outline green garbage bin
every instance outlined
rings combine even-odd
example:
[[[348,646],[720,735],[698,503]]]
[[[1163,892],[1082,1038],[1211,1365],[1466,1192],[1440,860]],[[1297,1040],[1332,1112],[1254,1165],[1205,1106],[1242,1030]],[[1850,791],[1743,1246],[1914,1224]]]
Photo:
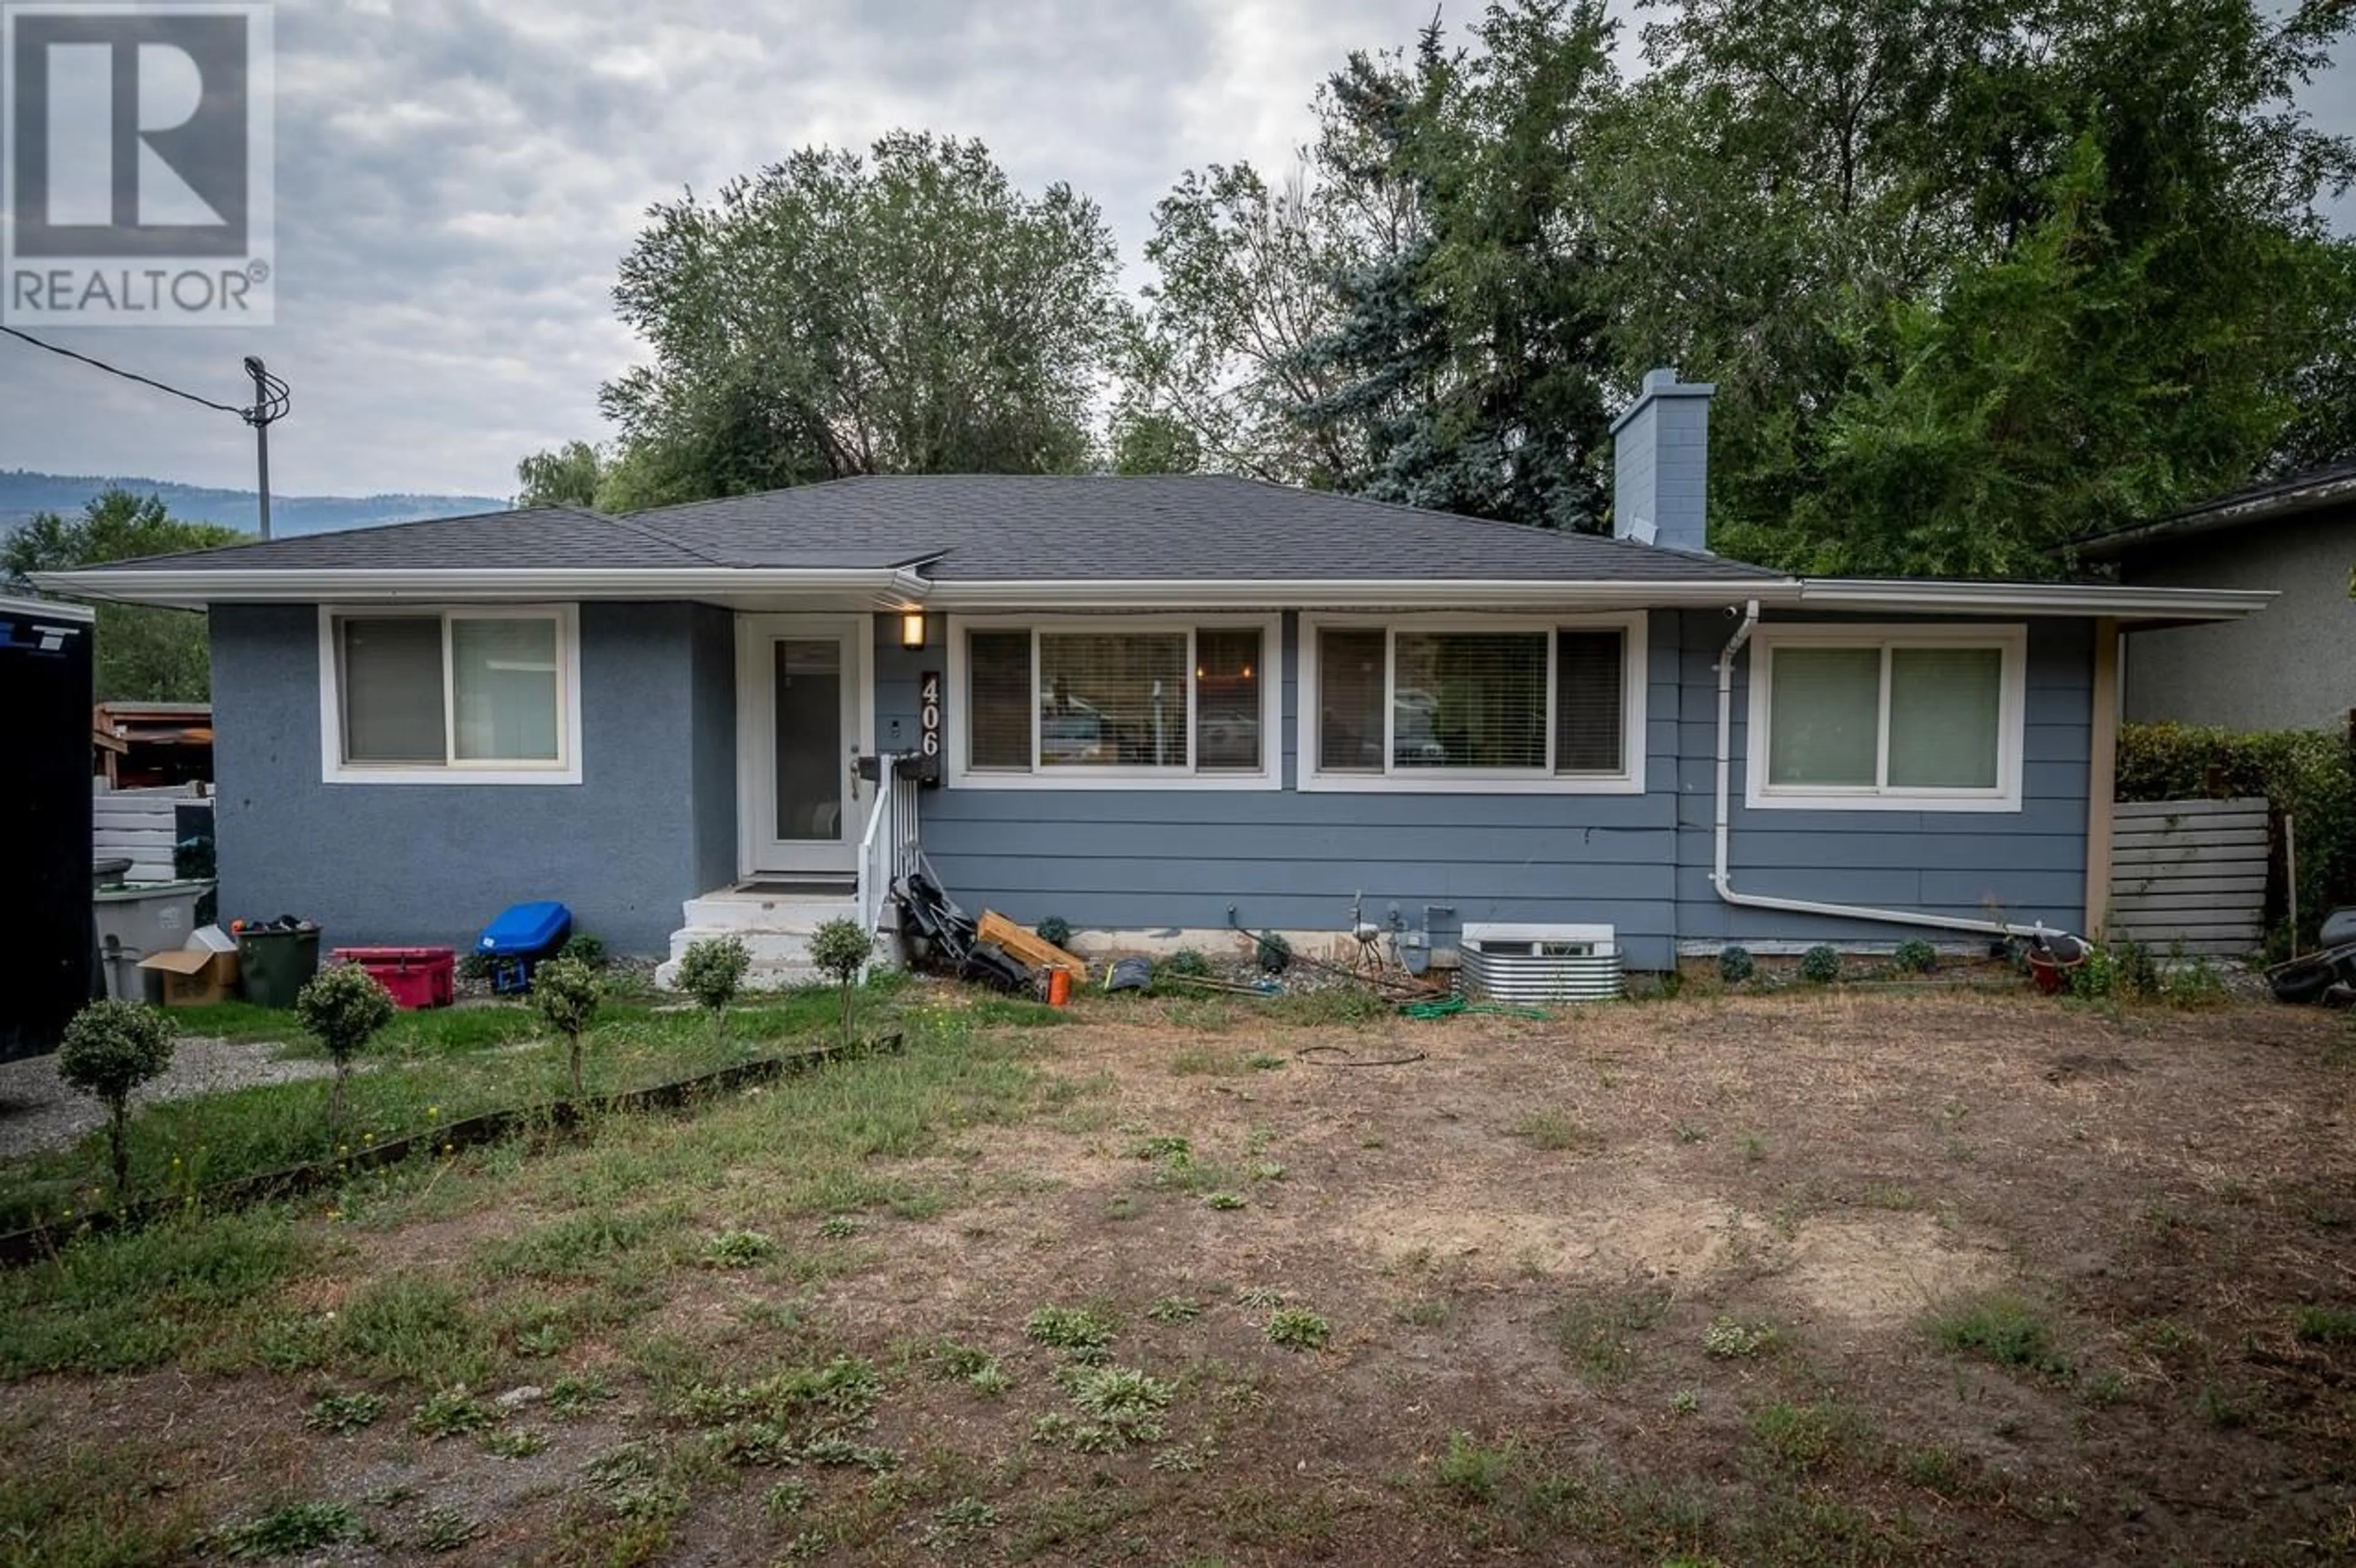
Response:
[[[306,923],[297,927],[248,928],[238,934],[240,986],[245,999],[257,1005],[278,1009],[293,1008],[299,992],[315,976],[318,967],[320,932],[316,925]]]

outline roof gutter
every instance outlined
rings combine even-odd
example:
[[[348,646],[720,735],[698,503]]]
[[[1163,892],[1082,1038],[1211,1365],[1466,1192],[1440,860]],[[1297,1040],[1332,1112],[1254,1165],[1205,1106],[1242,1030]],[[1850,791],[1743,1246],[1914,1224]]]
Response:
[[[2077,553],[2087,560],[2115,560],[2145,544],[2203,534],[2276,518],[2297,516],[2356,499],[2356,474],[2341,474],[2309,484],[2290,486],[2244,499],[2217,503],[2160,519],[2077,541]]]
[[[2121,619],[2179,622],[2235,620],[2263,611],[2277,595],[2272,591],[2192,589],[2102,584],[2019,583],[1907,580],[1808,579],[1800,583],[1799,604],[1822,610],[2060,616],[2110,616]]]
[[[1751,595],[1783,603],[1797,603],[1797,580],[1768,578],[1751,581],[1720,579],[1661,581],[1521,579],[1451,580],[1328,579],[1228,581],[1144,580],[954,581],[933,584],[926,603],[934,609],[960,611],[1062,609],[1345,609],[1558,610],[1568,607],[1719,607]]]
[[[411,600],[441,602],[564,601],[673,599],[755,593],[817,595],[870,594],[892,600],[923,599],[930,584],[907,568],[807,569],[712,567],[681,569],[541,568],[286,571],[237,568],[70,571],[31,573],[36,587],[74,598],[198,609],[220,603],[378,603]]]

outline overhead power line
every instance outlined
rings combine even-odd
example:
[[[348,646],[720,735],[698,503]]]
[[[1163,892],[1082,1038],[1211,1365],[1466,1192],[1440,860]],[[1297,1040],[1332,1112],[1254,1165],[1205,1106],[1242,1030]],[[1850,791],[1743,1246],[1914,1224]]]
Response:
[[[34,347],[212,410],[248,418],[247,410],[219,402],[177,388],[38,338],[13,327],[0,326],[0,332]]]

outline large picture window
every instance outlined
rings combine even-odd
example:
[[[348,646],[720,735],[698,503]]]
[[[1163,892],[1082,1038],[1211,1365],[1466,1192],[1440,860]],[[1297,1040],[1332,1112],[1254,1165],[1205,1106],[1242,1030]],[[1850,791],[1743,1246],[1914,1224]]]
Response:
[[[2012,809],[2019,805],[2025,638],[2020,629],[1762,627],[1754,643],[1748,795],[1751,805],[1933,809]]]
[[[1305,618],[1303,637],[1314,701],[1304,703],[1302,788],[1510,788],[1627,790],[1641,787],[1644,616],[1635,614],[1558,623],[1520,620],[1438,622],[1419,618],[1381,621],[1333,615]]]
[[[428,610],[396,609],[322,612],[322,767],[329,782],[578,782],[578,690],[574,614],[571,608],[470,609]]]
[[[1278,624],[1272,620],[1195,624],[1157,618],[1023,624],[973,623],[952,629],[952,656],[961,667],[951,713],[951,782],[1044,784],[1091,788],[1104,783],[1196,783],[1269,787],[1278,777],[1271,742]]]

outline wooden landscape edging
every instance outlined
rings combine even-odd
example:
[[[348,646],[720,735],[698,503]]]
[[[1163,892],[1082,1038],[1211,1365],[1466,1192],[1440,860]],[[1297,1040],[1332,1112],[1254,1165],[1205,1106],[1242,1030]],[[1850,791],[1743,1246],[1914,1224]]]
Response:
[[[0,1270],[39,1262],[82,1234],[136,1230],[194,1207],[201,1211],[239,1207],[338,1184],[357,1172],[398,1163],[416,1154],[449,1153],[497,1141],[519,1129],[543,1126],[566,1130],[595,1117],[623,1112],[683,1109],[708,1095],[764,1083],[839,1061],[903,1049],[904,1036],[897,1032],[853,1046],[830,1046],[737,1064],[695,1078],[596,1097],[485,1113],[457,1120],[433,1131],[404,1136],[349,1154],[220,1183],[192,1196],[146,1199],[119,1209],[94,1211],[61,1232],[41,1225],[0,1235]]]

